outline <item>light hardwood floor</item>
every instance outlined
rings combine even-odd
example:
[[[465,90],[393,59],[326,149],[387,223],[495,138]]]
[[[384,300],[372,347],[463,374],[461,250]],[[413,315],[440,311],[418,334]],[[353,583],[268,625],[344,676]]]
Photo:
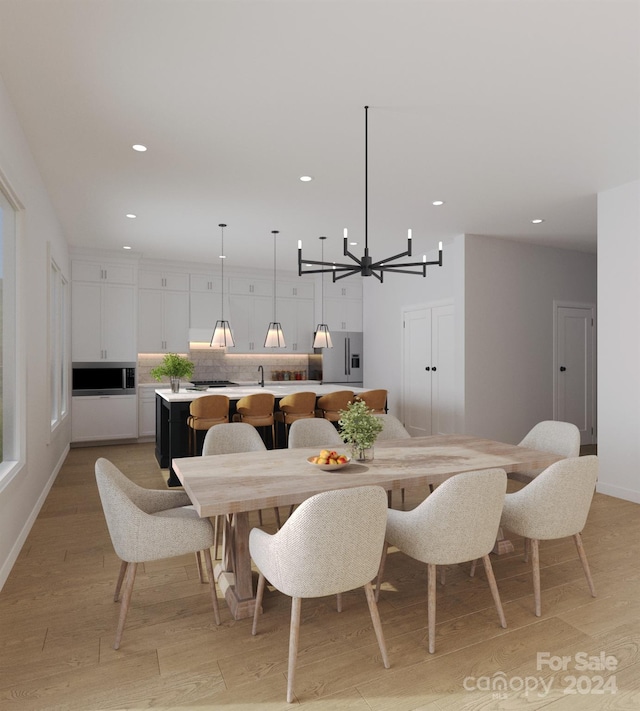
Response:
[[[389,671],[383,668],[362,589],[344,595],[342,614],[335,611],[334,598],[303,601],[295,702],[309,709],[361,711],[457,711],[461,709],[640,709],[640,581],[639,558],[640,506],[597,494],[583,536],[598,595],[591,598],[571,539],[540,544],[543,617],[534,617],[531,574],[522,559],[522,541],[515,539],[515,554],[492,559],[509,628],[501,629],[481,566],[473,579],[468,576],[469,565],[449,567],[444,587],[438,583],[436,653],[430,656],[426,646],[426,567],[397,552],[390,552],[379,606],[391,664]],[[270,710],[292,708],[285,702],[290,600],[273,591],[266,595],[257,637],[250,635],[251,620],[233,621],[221,600],[222,626],[215,627],[206,585],[199,584],[194,555],[141,566],[120,651],[112,650],[119,605],[112,600],[119,565],[107,533],[92,469],[97,456],[106,456],[138,483],[151,488],[163,487],[163,474],[155,463],[152,444],[72,449],[0,595],[0,708],[7,710],[188,709]],[[579,669],[580,654],[616,658],[615,670]],[[565,671],[537,667],[537,654],[569,657]],[[407,490],[407,508],[416,504],[427,492]],[[579,681],[574,694],[569,677]],[[522,685],[534,686],[526,695]]]

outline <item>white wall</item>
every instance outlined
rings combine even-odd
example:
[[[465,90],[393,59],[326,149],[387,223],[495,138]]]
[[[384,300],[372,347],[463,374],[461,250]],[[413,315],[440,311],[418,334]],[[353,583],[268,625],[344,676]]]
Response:
[[[465,242],[465,433],[516,444],[537,421],[553,419],[553,300],[596,304],[596,255],[533,245],[512,240],[467,235]]]
[[[599,293],[598,302],[599,324],[598,351],[599,372],[598,381],[598,412],[599,426],[598,449],[600,464],[598,491],[640,503],[640,334],[638,308],[640,299],[640,182],[634,182],[600,193],[598,197],[598,273]]]
[[[18,328],[19,357],[18,388],[21,394],[18,406],[24,444],[21,470],[0,492],[0,588],[5,581],[51,484],[67,452],[70,438],[70,416],[51,436],[49,421],[48,378],[47,367],[48,281],[49,265],[46,248],[49,241],[52,255],[66,277],[70,277],[67,247],[5,88],[0,81],[0,172],[23,207],[18,223],[18,265],[17,269],[19,321]]]
[[[477,235],[462,235],[445,246],[443,268],[431,267],[426,279],[402,275],[387,275],[382,285],[372,278],[364,281],[364,369],[365,387],[386,387],[389,391],[390,411],[398,415],[401,394],[402,342],[401,312],[404,307],[423,305],[443,299],[453,299],[456,313],[456,374],[459,388],[456,406],[457,431],[516,444],[537,421],[553,418],[553,300],[596,304],[596,255]]]
[[[443,245],[443,267],[428,266],[426,277],[389,273],[385,275],[383,284],[373,277],[363,279],[364,387],[382,387],[388,390],[389,413],[399,416],[401,411],[402,333],[402,309],[411,306],[421,306],[445,299],[455,299],[455,285],[457,277],[464,265],[462,252],[463,236]],[[427,253],[427,260],[437,259],[437,252]]]

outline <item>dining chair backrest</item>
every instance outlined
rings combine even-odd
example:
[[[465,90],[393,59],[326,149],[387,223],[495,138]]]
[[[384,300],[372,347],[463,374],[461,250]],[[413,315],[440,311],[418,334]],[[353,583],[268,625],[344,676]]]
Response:
[[[371,411],[372,409],[375,414],[384,414],[386,411],[386,407],[388,391],[385,389],[376,389],[358,393],[355,397],[359,400],[363,401]]]
[[[392,415],[386,414],[379,414],[375,415],[383,422],[383,427],[382,432],[378,433],[376,441],[380,441],[402,439],[406,439],[411,437],[410,433],[405,428],[402,424],[399,419]]]
[[[315,413],[316,395],[314,392],[300,392],[288,395],[280,399],[278,406],[279,410],[290,415],[303,415],[307,417],[313,417]]]
[[[585,525],[593,497],[598,474],[598,457],[594,455],[564,459],[549,466],[523,488],[506,496],[502,520],[503,525],[515,533],[530,539],[548,540],[571,536],[582,531]]]
[[[298,420],[292,423],[289,431],[288,448],[318,447],[333,447],[345,445],[333,424],[328,420],[321,418],[310,418]]]
[[[275,399],[274,395],[270,393],[257,393],[250,395],[244,396],[237,401],[236,410],[241,416],[249,416],[255,418],[264,417],[268,417],[273,415]]]
[[[265,577],[280,591],[292,597],[303,598],[331,595],[351,590],[370,582],[377,574],[384,542],[387,513],[387,497],[383,487],[366,486],[325,492],[313,496],[301,503],[277,533],[267,537],[258,529],[251,530],[250,539],[251,553]]]
[[[348,403],[354,400],[354,393],[350,390],[340,390],[324,395],[318,398],[317,403],[317,411],[318,415],[332,421],[338,421],[340,416],[339,411],[346,409]]]
[[[493,548],[498,531],[506,489],[507,478],[504,469],[491,469],[482,471],[463,473],[450,477],[441,484],[420,504],[412,511],[395,514],[393,524],[395,529],[393,542],[406,554],[418,560],[437,565],[451,565],[483,557]]]
[[[580,452],[580,433],[576,425],[571,423],[558,421],[542,421],[534,426],[518,445],[521,446],[557,454],[566,457],[578,457]]]
[[[266,446],[255,427],[247,423],[235,422],[216,425],[206,433],[202,452],[203,456],[266,450]]]
[[[203,526],[203,521],[193,512],[193,518],[187,517],[183,520],[176,516],[176,512],[180,513],[180,505],[170,503],[169,497],[162,501],[163,491],[146,490],[132,482],[114,465],[107,459],[99,458],[95,465],[95,475],[106,521],[115,552],[121,560],[129,562],[142,562],[166,558],[203,549],[213,544],[213,530],[211,525]],[[169,526],[173,534],[166,535]]]

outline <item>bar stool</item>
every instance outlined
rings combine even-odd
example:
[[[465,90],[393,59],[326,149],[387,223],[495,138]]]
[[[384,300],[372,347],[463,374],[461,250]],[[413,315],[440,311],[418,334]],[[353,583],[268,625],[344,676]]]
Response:
[[[189,428],[189,453],[192,457],[198,453],[197,440],[197,431],[206,431],[217,424],[229,422],[229,398],[224,395],[207,395],[195,399],[190,403],[189,416],[187,419],[187,425]]]
[[[272,447],[275,447],[274,411],[275,398],[274,395],[269,393],[258,393],[241,397],[237,402],[236,407],[236,412],[232,418],[234,422],[242,422],[250,424],[257,428],[260,427],[270,427]]]
[[[321,417],[335,423],[340,419],[339,411],[346,409],[348,403],[354,400],[354,391],[346,390],[343,391],[338,391],[321,396],[317,402],[316,416]]]
[[[373,414],[385,414],[387,411],[386,404],[388,391],[385,389],[378,389],[362,392],[357,394],[355,399],[364,401],[369,409],[373,410]]]
[[[315,418],[316,393],[312,392],[301,392],[288,395],[280,399],[279,404],[279,409],[274,412],[274,420],[278,423],[282,423],[284,428],[285,447],[288,439],[288,430],[291,424],[300,419]]]

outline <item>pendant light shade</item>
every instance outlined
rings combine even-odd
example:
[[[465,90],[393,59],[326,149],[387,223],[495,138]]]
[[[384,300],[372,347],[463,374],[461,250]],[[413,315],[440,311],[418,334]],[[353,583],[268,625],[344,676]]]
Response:
[[[313,348],[333,348],[330,332],[328,326],[324,321],[324,274],[321,272],[321,322],[316,328],[316,330],[313,344]],[[321,244],[321,260],[324,261],[324,244],[325,236],[320,236]]]
[[[264,348],[282,348],[286,347],[283,331],[280,322],[277,321],[276,310],[276,237],[279,232],[278,230],[272,230],[274,246],[274,265],[273,269],[274,273],[273,282],[273,320],[269,325],[265,339]]]
[[[224,251],[224,229],[227,225],[222,223],[218,225],[221,229],[221,252],[220,256],[221,284],[221,318],[216,322],[210,344],[210,347],[221,348],[235,347],[231,326],[229,322],[224,319],[224,262],[225,258]]]

